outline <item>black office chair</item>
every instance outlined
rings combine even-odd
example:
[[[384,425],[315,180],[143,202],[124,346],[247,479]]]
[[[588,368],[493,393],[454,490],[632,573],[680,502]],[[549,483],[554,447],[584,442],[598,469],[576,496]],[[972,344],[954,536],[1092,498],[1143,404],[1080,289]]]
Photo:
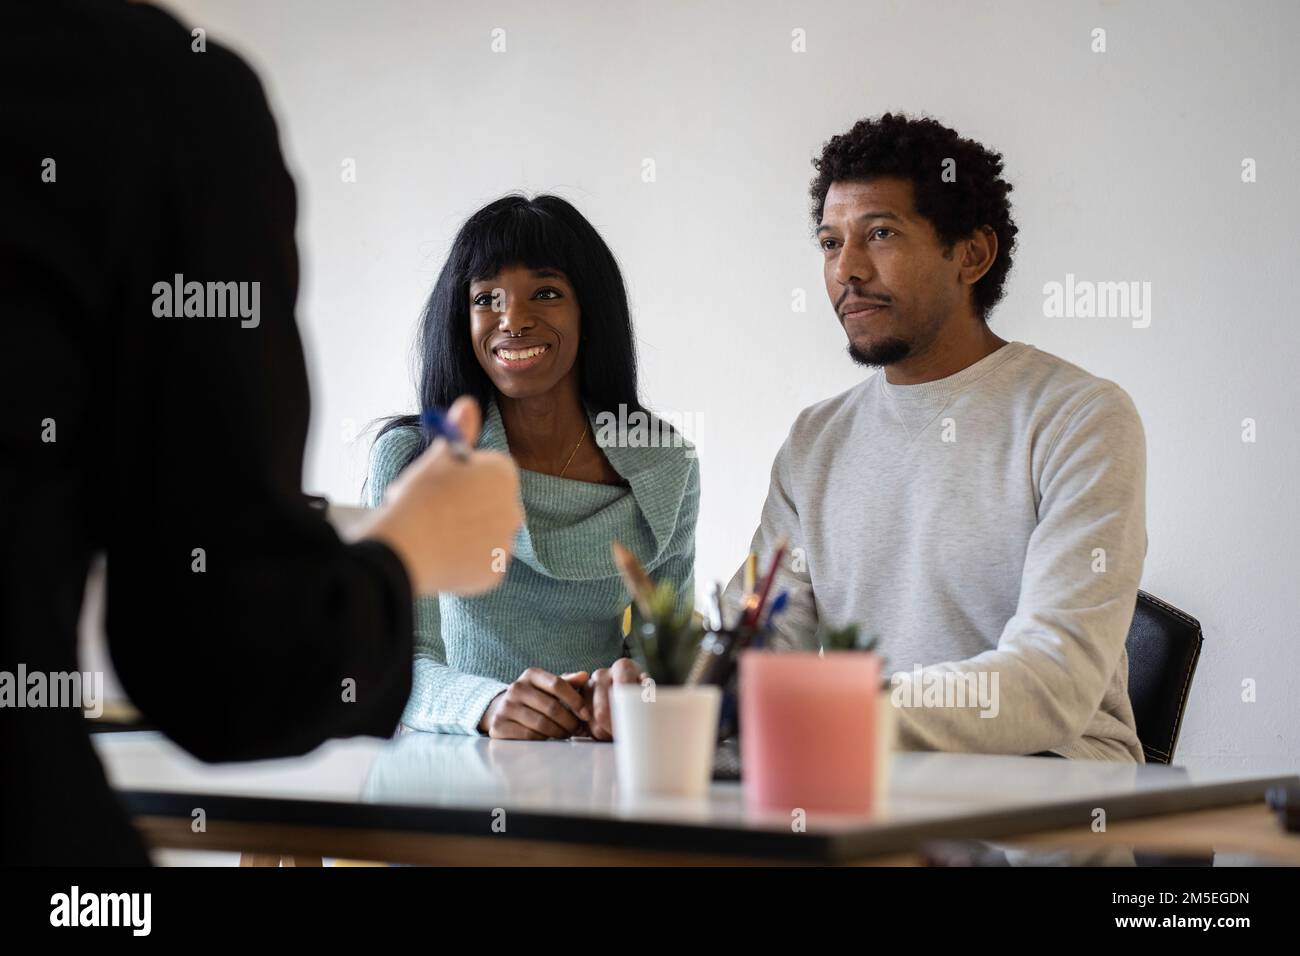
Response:
[[[1136,729],[1148,763],[1171,764],[1190,688],[1203,642],[1201,624],[1188,614],[1139,589],[1134,616],[1126,641],[1129,663],[1128,688],[1136,723]]]

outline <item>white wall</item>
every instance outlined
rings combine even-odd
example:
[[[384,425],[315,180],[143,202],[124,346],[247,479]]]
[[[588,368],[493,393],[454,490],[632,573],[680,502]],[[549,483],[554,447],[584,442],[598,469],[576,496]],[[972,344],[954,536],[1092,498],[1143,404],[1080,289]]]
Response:
[[[1145,419],[1149,445],[1149,553],[1143,586],[1200,617],[1207,638],[1179,749],[1183,763],[1224,764],[1296,759],[1300,746],[1297,469],[1300,347],[1293,299],[1300,153],[1294,38],[1300,30],[1300,5],[1290,2],[1016,2],[440,3],[411,0],[174,0],[169,6],[242,52],[263,75],[300,190],[304,281],[299,313],[310,357],[315,401],[307,486],[341,500],[358,500],[369,439],[345,440],[372,418],[412,407],[411,344],[418,312],[456,227],[470,211],[507,190],[554,191],[570,199],[596,224],[621,260],[631,289],[649,404],[698,416],[704,490],[697,556],[701,583],[733,572],[760,513],[770,461],[797,409],[859,382],[824,294],[806,212],[810,159],[823,141],[861,117],[891,109],[928,113],[1005,153],[1021,237],[1007,298],[991,320],[996,332],[1060,355],[1127,388]],[[1152,325],[1137,330],[1125,319],[1045,319],[1042,286],[1067,274],[1098,280],[1152,282]],[[1259,182],[1241,183],[1242,158],[1257,159]],[[1092,28],[1107,29],[1107,53],[1090,52]],[[507,52],[490,53],[490,30],[505,28]],[[356,158],[358,182],[340,182],[343,158]],[[808,290],[808,312],[791,312],[792,289]],[[1241,421],[1257,420],[1258,442],[1242,443]],[[641,182],[644,157],[657,161],[658,182]],[[792,29],[806,30],[807,53],[791,52]],[[1241,701],[1244,679],[1257,682],[1257,703]]]

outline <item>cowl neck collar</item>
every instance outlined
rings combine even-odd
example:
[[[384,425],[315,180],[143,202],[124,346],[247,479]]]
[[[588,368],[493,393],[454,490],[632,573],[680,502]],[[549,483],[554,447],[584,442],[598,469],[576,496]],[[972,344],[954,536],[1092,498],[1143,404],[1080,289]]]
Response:
[[[516,540],[515,558],[549,577],[572,580],[587,580],[619,575],[608,545],[616,537],[645,564],[655,563],[664,556],[675,530],[691,472],[690,446],[635,447],[621,442],[599,443],[613,469],[628,482],[629,488],[581,481],[521,470],[521,489],[526,516]],[[487,402],[478,448],[509,453],[508,438],[496,399]],[[602,417],[584,405],[594,441],[602,432]]]

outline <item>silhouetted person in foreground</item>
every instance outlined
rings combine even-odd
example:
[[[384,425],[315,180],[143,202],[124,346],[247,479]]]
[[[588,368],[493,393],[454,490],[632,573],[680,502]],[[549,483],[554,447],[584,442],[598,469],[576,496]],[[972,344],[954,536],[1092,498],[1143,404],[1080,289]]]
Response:
[[[295,194],[259,82],[239,59],[210,41],[196,53],[190,32],[156,8],[126,3],[49,1],[7,6],[0,42],[0,292],[5,340],[0,350],[0,685],[34,700],[16,677],[75,673],[78,616],[92,555],[107,553],[106,629],[114,665],[126,692],[148,720],[203,760],[237,760],[305,753],[333,736],[391,733],[406,701],[411,680],[413,592],[485,590],[498,582],[492,549],[508,549],[521,519],[515,466],[503,455],[477,451],[462,463],[439,440],[396,482],[363,541],[344,545],[301,490],[309,406],[304,360],[294,318],[296,292]],[[78,706],[20,706],[0,696],[0,863],[147,864],[145,851],[108,786]],[[478,434],[479,409],[465,400],[452,410],[471,448]]]

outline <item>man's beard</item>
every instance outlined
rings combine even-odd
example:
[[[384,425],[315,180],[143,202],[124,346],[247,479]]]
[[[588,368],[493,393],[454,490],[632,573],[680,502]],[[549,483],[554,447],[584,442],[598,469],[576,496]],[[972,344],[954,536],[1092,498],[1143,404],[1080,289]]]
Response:
[[[895,337],[888,337],[872,343],[868,349],[862,351],[850,340],[848,347],[848,353],[853,360],[860,365],[872,367],[882,367],[895,364],[908,357],[913,352],[911,342]]]

